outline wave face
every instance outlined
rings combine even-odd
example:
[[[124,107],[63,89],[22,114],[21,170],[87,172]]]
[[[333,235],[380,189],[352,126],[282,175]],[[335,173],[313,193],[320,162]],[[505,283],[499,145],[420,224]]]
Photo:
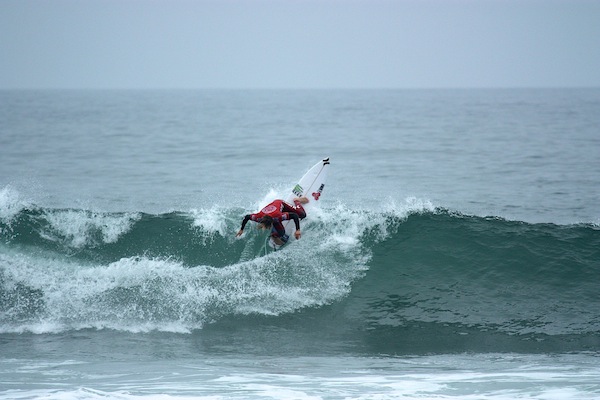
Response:
[[[475,350],[480,351],[539,351],[543,352],[597,350],[600,343],[600,295],[600,231],[593,225],[560,226],[552,224],[530,224],[494,218],[482,218],[438,210],[410,215],[406,220],[397,222],[397,227],[383,242],[368,244],[373,251],[367,276],[355,285],[345,307],[353,318],[363,321],[365,328],[375,333],[368,339],[384,343],[382,351],[410,351],[419,348],[422,352]]]
[[[51,209],[10,201],[0,207],[0,330],[4,332],[62,332],[89,328],[136,332],[201,332],[205,337],[235,335],[238,341],[248,340],[258,330],[283,331],[321,349],[350,349],[372,353],[429,353],[455,351],[581,351],[598,349],[600,326],[600,232],[596,225],[535,224],[466,215],[435,207],[427,202],[410,199],[380,211],[349,209],[343,205],[316,211],[303,224],[303,237],[277,253],[264,254],[265,235],[250,228],[241,240],[233,237],[246,210],[219,208],[153,215],[144,213],[107,213],[78,209]]]

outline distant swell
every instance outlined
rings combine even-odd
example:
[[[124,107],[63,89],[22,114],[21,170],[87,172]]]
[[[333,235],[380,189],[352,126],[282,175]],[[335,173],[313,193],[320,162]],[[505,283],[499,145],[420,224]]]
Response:
[[[600,327],[600,229],[591,225],[534,224],[459,214],[410,199],[388,211],[351,210],[342,206],[318,211],[305,223],[304,237],[282,251],[263,257],[264,236],[252,228],[240,241],[233,238],[244,210],[218,208],[154,215],[142,213],[104,213],[85,210],[61,210],[22,206],[0,215],[0,330],[4,332],[58,332],[88,328],[136,331],[214,332],[225,326],[242,330],[265,326],[315,336],[315,342],[350,343],[377,353],[483,350],[496,351],[519,351],[542,348],[546,351],[590,350],[598,347]]]

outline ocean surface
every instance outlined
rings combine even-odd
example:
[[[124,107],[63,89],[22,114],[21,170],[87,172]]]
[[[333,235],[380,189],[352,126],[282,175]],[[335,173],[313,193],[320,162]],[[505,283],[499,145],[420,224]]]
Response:
[[[381,90],[15,91],[0,91],[0,399],[516,399],[600,399],[600,89]],[[304,173],[325,156],[332,162],[320,205],[302,223],[302,238],[277,252],[264,255],[265,234],[252,227],[240,238],[234,237],[244,216],[287,192]]]

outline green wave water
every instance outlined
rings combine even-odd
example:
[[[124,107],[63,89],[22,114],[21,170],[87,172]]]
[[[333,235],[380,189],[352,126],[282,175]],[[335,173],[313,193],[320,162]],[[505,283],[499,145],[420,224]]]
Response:
[[[264,256],[265,235],[251,229],[241,240],[234,237],[244,210],[219,208],[153,215],[144,213],[108,213],[79,209],[50,209],[23,205],[3,214],[0,224],[0,329],[4,332],[65,332],[84,329],[109,329],[134,332],[159,331],[201,333],[205,341],[228,337],[231,343],[259,347],[256,331],[267,330],[269,341],[291,337],[305,352],[344,351],[385,354],[478,351],[560,352],[593,350],[600,344],[600,300],[598,293],[600,278],[600,230],[595,225],[532,224],[493,217],[470,216],[413,201],[388,211],[351,210],[343,206],[320,210],[305,221],[302,238],[278,252]]]

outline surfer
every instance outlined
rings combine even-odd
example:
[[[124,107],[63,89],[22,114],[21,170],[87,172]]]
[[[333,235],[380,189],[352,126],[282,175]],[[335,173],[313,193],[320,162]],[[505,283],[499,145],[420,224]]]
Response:
[[[294,207],[282,200],[278,199],[270,203],[257,213],[247,214],[244,218],[240,229],[236,235],[237,238],[242,235],[246,224],[250,220],[258,223],[260,229],[269,229],[274,242],[278,245],[283,245],[288,241],[289,237],[285,232],[285,228],[282,224],[283,221],[290,220],[294,221],[296,230],[294,234],[296,239],[300,239],[301,234],[299,221],[307,216],[302,204],[307,204],[309,200],[305,197],[294,198]]]

